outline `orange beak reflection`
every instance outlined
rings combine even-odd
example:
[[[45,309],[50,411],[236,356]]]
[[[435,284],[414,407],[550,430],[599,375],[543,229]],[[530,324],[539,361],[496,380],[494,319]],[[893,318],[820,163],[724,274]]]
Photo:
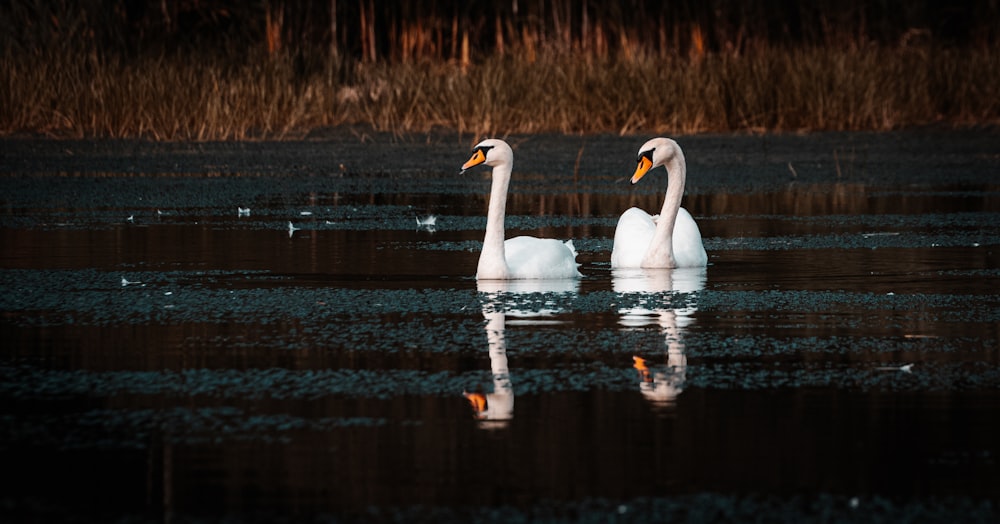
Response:
[[[463,172],[468,169],[475,166],[479,165],[486,161],[485,153],[481,149],[477,149],[472,155],[468,161],[462,165],[462,170]]]
[[[652,167],[652,163],[651,159],[646,156],[642,156],[639,160],[637,167],[631,179],[631,183],[634,184],[638,182],[650,169]]]
[[[485,395],[481,393],[464,393],[464,395],[470,404],[477,414],[486,410],[487,400]]]
[[[633,360],[634,362],[633,366],[639,373],[642,380],[647,382],[651,382],[650,372],[645,359],[637,356],[633,356]]]

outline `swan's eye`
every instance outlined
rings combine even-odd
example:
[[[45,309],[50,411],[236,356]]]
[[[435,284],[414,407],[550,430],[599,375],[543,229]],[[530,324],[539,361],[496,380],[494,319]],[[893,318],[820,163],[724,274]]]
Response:
[[[639,153],[637,157],[637,162],[641,162],[643,158],[647,159],[651,164],[652,162],[652,158],[654,149],[650,149]]]
[[[488,151],[494,147],[495,146],[481,146],[481,147],[477,149],[482,153],[484,157],[487,155]]]

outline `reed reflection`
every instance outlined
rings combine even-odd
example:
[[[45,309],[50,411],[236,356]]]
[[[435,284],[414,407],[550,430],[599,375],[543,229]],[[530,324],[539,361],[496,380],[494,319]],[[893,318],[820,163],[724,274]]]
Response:
[[[497,429],[507,427],[514,414],[514,391],[508,365],[505,331],[508,316],[517,317],[518,326],[552,322],[550,317],[562,311],[554,301],[545,299],[545,295],[556,294],[577,293],[580,284],[578,279],[560,279],[556,280],[477,280],[477,290],[485,295],[482,310],[486,323],[485,327],[493,384],[491,394],[480,391],[462,393],[473,408],[475,417],[480,421],[480,427],[486,429]],[[542,294],[542,300],[525,300],[537,294]]]
[[[621,330],[643,329],[649,326],[657,326],[664,337],[666,356],[666,364],[657,366],[652,360],[637,355],[633,357],[633,366],[638,371],[640,393],[654,406],[662,408],[672,407],[677,397],[682,393],[686,379],[687,360],[683,338],[684,332],[693,321],[693,314],[697,309],[692,293],[705,289],[706,267],[692,268],[660,269],[617,269],[612,272],[612,286],[615,293],[649,295],[640,297],[640,306],[619,308]],[[659,294],[670,293],[669,297]]]

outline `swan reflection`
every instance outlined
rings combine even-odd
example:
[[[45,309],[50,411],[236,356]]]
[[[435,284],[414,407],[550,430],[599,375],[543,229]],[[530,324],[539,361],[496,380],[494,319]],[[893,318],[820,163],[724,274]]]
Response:
[[[477,280],[477,291],[486,295],[481,309],[486,322],[485,328],[493,383],[491,393],[475,392],[463,392],[482,428],[493,429],[506,427],[514,415],[514,395],[506,348],[505,331],[508,316],[518,318],[518,325],[549,323],[561,309],[550,294],[578,293],[579,280],[572,279],[554,280],[523,280],[517,281]],[[530,295],[533,299],[535,294],[540,294],[542,300],[524,300]]]
[[[658,326],[664,337],[666,353],[666,365],[656,365],[653,360],[633,355],[633,367],[638,371],[640,391],[647,400],[657,407],[668,407],[673,405],[677,397],[683,390],[686,379],[687,359],[682,335],[693,320],[693,314],[697,309],[691,294],[703,289],[706,281],[706,269],[702,267],[692,268],[660,269],[617,269],[613,271],[613,290],[620,295],[639,295],[636,306],[623,306],[619,309],[621,329],[641,329],[648,326]],[[670,293],[665,296],[660,293]]]

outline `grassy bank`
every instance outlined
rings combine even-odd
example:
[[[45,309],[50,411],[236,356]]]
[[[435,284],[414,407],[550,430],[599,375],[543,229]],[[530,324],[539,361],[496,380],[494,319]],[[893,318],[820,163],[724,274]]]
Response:
[[[127,58],[90,53],[13,54],[4,55],[0,68],[0,133],[82,137],[144,137],[167,140],[193,140],[299,137],[318,127],[357,123],[399,133],[428,131],[436,126],[481,135],[540,132],[685,133],[703,132],[889,129],[934,123],[964,126],[1000,121],[1000,53],[992,49],[921,48],[771,49],[746,54],[718,53],[681,57],[580,58],[572,53],[540,52],[532,61],[510,54],[462,65],[451,61],[360,63],[330,57],[304,64],[301,56],[263,53],[236,64],[223,56]]]

